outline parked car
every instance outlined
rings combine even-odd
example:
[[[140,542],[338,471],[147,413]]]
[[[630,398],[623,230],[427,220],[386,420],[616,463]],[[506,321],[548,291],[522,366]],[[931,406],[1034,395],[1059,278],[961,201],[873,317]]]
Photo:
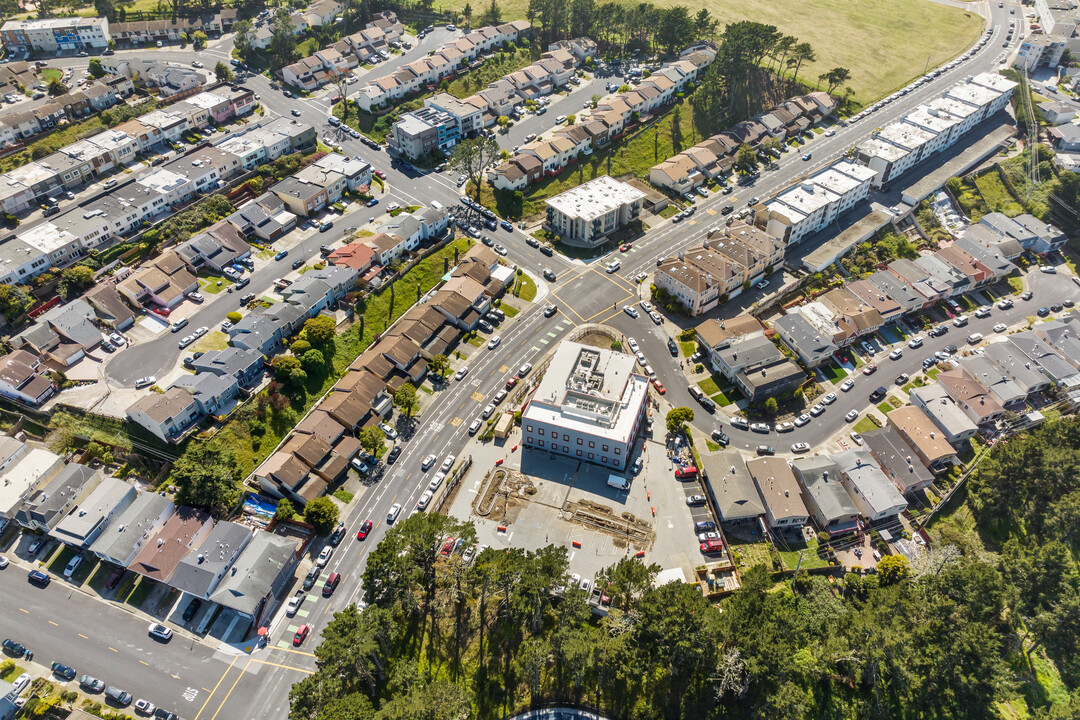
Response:
[[[153,638],[167,642],[172,638],[173,632],[170,628],[159,623],[151,623],[148,627],[148,634]]]

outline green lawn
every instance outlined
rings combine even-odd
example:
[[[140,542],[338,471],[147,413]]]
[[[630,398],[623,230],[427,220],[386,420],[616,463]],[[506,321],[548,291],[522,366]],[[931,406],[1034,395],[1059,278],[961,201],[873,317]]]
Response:
[[[862,433],[877,429],[880,427],[869,417],[864,417],[853,425],[853,432]]]
[[[340,488],[333,492],[334,497],[341,501],[347,505],[353,501],[354,494],[343,489],[344,488]]]
[[[62,573],[70,559],[78,553],[75,549],[68,546],[63,546],[60,552],[57,553],[49,563],[47,567],[50,572],[59,575]]]
[[[514,296],[526,302],[531,302],[536,298],[537,288],[535,282],[525,273],[521,273],[515,282],[513,292]]]
[[[713,400],[718,406],[723,407],[730,405],[735,401],[722,391],[717,393],[710,396]]]
[[[0,678],[2,680],[9,683],[13,681],[25,672],[24,668],[15,664],[11,670]]]
[[[507,318],[512,318],[519,314],[520,310],[513,306],[505,302],[501,302],[498,306],[505,314]]]
[[[711,377],[697,383],[700,389],[707,395],[711,395],[720,392],[720,388],[714,379]]]
[[[466,98],[486,88],[489,84],[509,75],[527,66],[540,59],[540,48],[539,44],[534,43],[531,48],[517,48],[512,54],[499,52],[490,57],[482,66],[473,71],[469,72],[449,83],[447,92],[457,98]]]
[[[818,60],[800,68],[799,78],[813,83],[819,74],[837,66],[850,69],[852,76],[850,83],[858,100],[864,103],[890,93],[911,79],[961,52],[977,38],[983,23],[974,12],[921,0],[894,3],[887,0],[793,0],[780,6],[773,0],[744,0],[734,3],[717,0],[706,0],[697,4],[686,3],[692,16],[700,9],[707,9],[723,28],[726,24],[742,20],[765,22],[812,45]],[[503,20],[525,18],[529,0],[506,0],[500,4]],[[452,0],[448,7],[462,9],[467,0]]]
[[[772,569],[772,564],[769,549],[770,545],[767,541],[749,542],[742,540],[731,535],[727,535],[727,539],[730,546],[734,561],[741,567],[748,568],[760,564]]]
[[[885,401],[876,406],[879,411],[884,415],[886,415],[894,409],[892,405],[887,401]]]
[[[679,343],[682,353],[685,357],[689,357],[697,351],[697,345],[695,341],[680,341]]]
[[[200,285],[200,289],[204,292],[215,294],[219,293],[225,289],[228,285],[227,281],[223,277],[213,276],[202,278],[198,278]]]
[[[819,541],[815,538],[808,543],[795,542],[785,544],[778,541],[777,548],[786,569],[793,570],[799,565],[799,555],[802,551],[802,562],[800,568],[805,569],[824,567],[828,565],[827,561],[818,556]]]
[[[41,79],[46,85],[53,80],[62,80],[63,72],[61,69],[48,67],[50,68],[43,68],[38,72]]]
[[[156,586],[156,582],[147,578],[143,577],[125,600],[126,603],[135,607],[140,607]]]
[[[823,375],[833,384],[838,384],[844,380],[847,376],[848,372],[834,362],[831,362],[820,368]]]
[[[707,449],[711,452],[716,452],[721,450],[723,448],[718,444],[710,440],[706,439],[706,445]]]
[[[936,379],[937,375],[942,371],[937,367],[933,367],[928,369],[925,374],[932,380]]]

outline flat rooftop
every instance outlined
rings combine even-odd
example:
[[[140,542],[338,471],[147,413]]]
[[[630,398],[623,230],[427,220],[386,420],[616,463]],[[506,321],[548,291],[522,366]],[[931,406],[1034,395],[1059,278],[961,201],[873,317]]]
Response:
[[[617,181],[608,176],[604,175],[560,194],[548,200],[546,204],[568,217],[589,220],[602,216],[626,204],[642,200],[646,197],[644,193],[631,185]]]

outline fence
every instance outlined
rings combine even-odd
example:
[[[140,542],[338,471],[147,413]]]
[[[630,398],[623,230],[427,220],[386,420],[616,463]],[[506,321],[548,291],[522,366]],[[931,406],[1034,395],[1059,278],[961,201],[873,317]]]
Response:
[[[434,512],[441,513],[445,505],[448,501],[457,485],[464,479],[473,462],[472,457],[470,453],[464,460],[461,466],[455,471],[447,482],[444,491],[436,504],[433,508]]]

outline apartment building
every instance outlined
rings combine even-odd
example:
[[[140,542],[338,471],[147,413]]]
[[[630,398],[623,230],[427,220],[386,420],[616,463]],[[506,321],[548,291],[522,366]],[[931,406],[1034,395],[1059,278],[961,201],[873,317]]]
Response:
[[[9,57],[22,56],[32,52],[50,55],[65,51],[102,50],[107,48],[111,39],[108,20],[104,18],[92,18],[72,17],[70,18],[53,18],[34,20],[11,20],[0,26],[0,35]]]
[[[605,174],[560,194],[546,201],[547,226],[564,241],[579,245],[594,246],[603,243],[612,232],[636,220],[640,214],[645,194],[633,186],[614,180]]]
[[[839,216],[867,197],[875,174],[872,170],[848,160],[844,159],[792,186],[766,202],[758,212],[754,222],[771,235],[781,240],[788,246],[796,244],[809,235],[837,220]]]

